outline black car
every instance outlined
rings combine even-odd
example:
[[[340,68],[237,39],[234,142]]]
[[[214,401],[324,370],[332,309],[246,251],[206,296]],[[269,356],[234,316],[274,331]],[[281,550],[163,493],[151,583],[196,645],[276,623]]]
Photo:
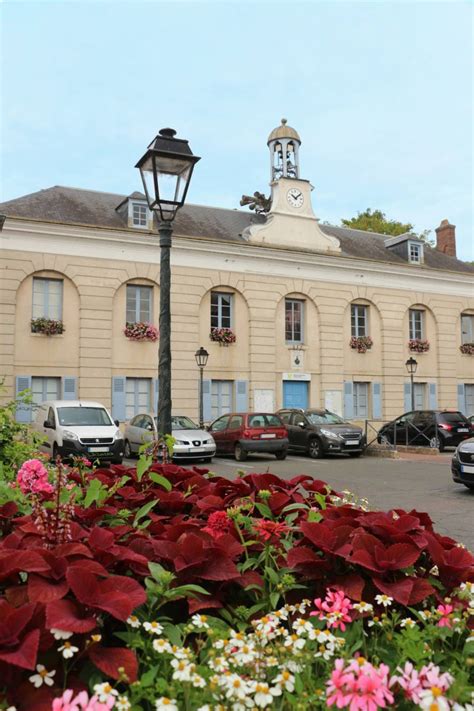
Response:
[[[346,453],[353,457],[361,456],[366,444],[366,439],[361,428],[346,421],[336,414],[324,409],[297,409],[281,408],[277,413],[286,425],[288,431],[289,449],[294,451],[307,453],[311,458],[318,458],[327,453]]]
[[[449,410],[416,410],[407,413],[383,426],[378,432],[377,439],[378,443],[409,445],[414,446],[437,447],[441,451],[450,446],[456,446],[473,435],[474,427],[461,412]]]
[[[451,468],[453,481],[464,484],[468,488],[474,490],[474,437],[472,437],[459,444],[454,454],[451,464]]]

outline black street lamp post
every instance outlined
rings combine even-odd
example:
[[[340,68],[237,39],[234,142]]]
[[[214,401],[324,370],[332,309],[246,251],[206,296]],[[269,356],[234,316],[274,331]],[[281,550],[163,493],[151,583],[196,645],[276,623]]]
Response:
[[[195,354],[196,361],[197,365],[200,369],[200,378],[199,401],[199,425],[202,430],[204,424],[203,401],[203,371],[207,364],[209,353],[201,346],[199,350]]]
[[[405,364],[408,372],[410,376],[411,386],[411,410],[414,411],[415,409],[415,405],[414,382],[414,374],[416,373],[418,362],[412,357],[410,357]]]
[[[170,253],[172,241],[172,222],[178,210],[183,206],[189,186],[194,166],[201,159],[192,153],[187,140],[175,138],[176,130],[165,128],[159,132],[135,167],[139,168],[149,208],[159,215],[160,255],[160,277],[159,358],[158,372],[159,380],[159,391],[157,407],[158,421],[158,432],[162,435],[171,434],[171,325],[170,294],[171,286]]]

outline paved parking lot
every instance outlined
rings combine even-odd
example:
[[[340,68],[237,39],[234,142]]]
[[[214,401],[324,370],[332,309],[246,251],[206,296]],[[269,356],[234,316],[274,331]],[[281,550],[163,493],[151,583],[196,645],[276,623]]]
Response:
[[[209,467],[213,472],[232,478],[239,469],[245,472],[272,472],[288,479],[297,474],[307,474],[327,482],[335,489],[348,489],[359,496],[367,498],[372,508],[394,508],[415,509],[428,512],[438,533],[452,537],[474,551],[474,492],[452,481],[450,469],[451,451],[438,455],[406,455],[398,460],[373,457],[362,457],[356,460],[343,457],[330,457],[318,460],[312,460],[303,456],[291,455],[284,461],[276,461],[273,456],[255,455],[238,464],[233,458],[216,457]]]

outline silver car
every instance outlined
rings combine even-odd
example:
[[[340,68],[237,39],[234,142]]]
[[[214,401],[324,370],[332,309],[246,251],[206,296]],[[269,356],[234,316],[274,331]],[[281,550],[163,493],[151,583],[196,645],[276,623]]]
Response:
[[[210,462],[216,451],[216,445],[212,435],[208,432],[199,428],[189,417],[179,416],[172,416],[172,435],[176,440],[173,451],[173,460],[182,459],[198,459]],[[124,457],[129,458],[135,455],[143,444],[157,439],[157,418],[147,412],[135,416],[125,425],[124,436]]]

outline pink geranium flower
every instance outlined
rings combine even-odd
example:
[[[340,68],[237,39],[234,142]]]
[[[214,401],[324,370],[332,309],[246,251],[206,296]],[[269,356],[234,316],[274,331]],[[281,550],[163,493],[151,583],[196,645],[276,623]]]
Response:
[[[48,473],[42,462],[37,459],[32,459],[24,462],[17,475],[17,482],[21,490],[24,494],[31,493],[52,493],[54,489],[52,485],[48,483]]]
[[[90,700],[86,691],[81,692],[73,698],[73,691],[69,689],[63,693],[62,697],[54,699],[52,707],[52,711],[107,711],[114,707],[115,700],[113,696],[111,696],[104,702],[100,702],[97,695],[92,696]]]
[[[344,660],[340,659],[336,660],[335,667],[327,684],[327,707],[335,705],[339,708],[347,707],[351,711],[376,711],[393,703],[394,698],[389,688],[390,682],[388,674],[389,666],[382,664],[377,667],[360,657],[351,661],[344,668]]]
[[[453,677],[447,672],[441,673],[439,667],[431,663],[422,667],[419,672],[414,667],[410,662],[406,662],[402,670],[400,667],[397,671],[401,672],[401,676],[395,675],[392,677],[390,685],[398,684],[405,691],[405,697],[417,704],[420,704],[425,692],[430,690],[437,689],[441,693],[447,690],[453,681]]]
[[[346,598],[342,591],[329,591],[323,602],[320,597],[314,600],[317,611],[310,612],[310,616],[316,616],[322,620],[326,620],[328,627],[339,628],[344,632],[346,628],[345,622],[351,622],[351,616],[348,614],[353,607],[349,598]]]

